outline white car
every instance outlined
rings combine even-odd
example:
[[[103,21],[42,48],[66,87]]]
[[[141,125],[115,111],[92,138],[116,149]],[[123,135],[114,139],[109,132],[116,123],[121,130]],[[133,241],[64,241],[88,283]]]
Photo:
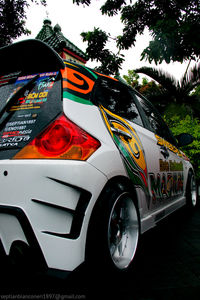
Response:
[[[119,80],[104,75],[80,65],[63,60],[46,44],[36,40],[27,40],[0,49],[0,57],[2,64],[0,72],[0,188],[1,192],[0,203],[0,241],[6,255],[21,259],[27,259],[47,268],[71,272],[88,260],[94,265],[121,271],[128,268],[133,260],[138,243],[139,235],[153,227],[162,219],[184,205],[195,207],[197,203],[197,196],[194,171],[190,161],[179,148],[191,142],[193,137],[184,133],[175,138],[151,103],[130,87]]]

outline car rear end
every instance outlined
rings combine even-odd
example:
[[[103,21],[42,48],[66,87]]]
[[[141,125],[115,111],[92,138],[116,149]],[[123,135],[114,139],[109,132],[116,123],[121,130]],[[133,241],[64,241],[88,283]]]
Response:
[[[85,260],[85,247],[89,220],[95,203],[107,181],[118,170],[124,169],[122,163],[104,124],[98,108],[89,101],[97,76],[89,70],[69,63],[64,63],[60,57],[45,44],[36,40],[28,40],[0,49],[0,58],[4,63],[0,75],[0,92],[1,96],[0,111],[0,187],[1,191],[0,206],[0,243],[6,254],[17,258],[19,254],[31,253],[32,256],[26,256],[31,260],[36,259],[36,265],[58,270],[72,271]]]

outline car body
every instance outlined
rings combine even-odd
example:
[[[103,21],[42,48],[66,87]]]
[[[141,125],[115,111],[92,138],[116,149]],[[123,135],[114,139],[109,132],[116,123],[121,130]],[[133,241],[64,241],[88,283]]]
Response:
[[[46,44],[36,40],[26,40],[1,49],[0,54],[1,61],[6,61],[1,70],[0,87],[1,98],[0,117],[0,187],[1,191],[0,206],[0,240],[6,255],[16,256],[29,250],[40,266],[63,271],[73,271],[83,263],[87,258],[118,270],[127,269],[135,256],[139,235],[153,227],[162,219],[185,204],[196,205],[196,188],[193,168],[189,160],[179,148],[176,140],[152,104],[130,87],[117,79],[106,76],[88,68],[68,61],[64,61],[51,49]],[[190,142],[190,136],[186,135],[178,140],[183,144]]]

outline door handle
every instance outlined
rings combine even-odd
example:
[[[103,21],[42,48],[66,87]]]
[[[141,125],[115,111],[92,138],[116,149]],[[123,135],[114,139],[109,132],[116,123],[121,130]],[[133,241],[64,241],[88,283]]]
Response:
[[[160,151],[161,149],[161,154],[163,155],[166,160],[169,156],[170,155],[168,150],[165,146],[161,146]]]
[[[127,141],[133,138],[132,137],[129,133],[128,133],[122,130],[112,127],[111,126],[111,131],[116,134],[120,136],[120,135],[124,137],[126,141],[127,139]]]

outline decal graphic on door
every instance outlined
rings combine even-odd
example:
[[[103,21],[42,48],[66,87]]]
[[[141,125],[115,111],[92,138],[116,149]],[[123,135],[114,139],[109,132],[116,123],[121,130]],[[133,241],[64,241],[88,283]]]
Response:
[[[100,106],[101,111],[105,122],[108,129],[122,156],[125,163],[126,169],[130,178],[134,184],[142,186],[146,192],[148,192],[147,173],[147,169],[143,147],[139,137],[136,132],[130,124],[124,119],[119,116],[114,114],[102,106]]]
[[[165,146],[167,149],[176,154],[180,157],[187,161],[189,161],[189,159],[185,154],[170,143],[165,140],[159,136],[155,134],[155,136],[157,140],[157,145],[161,146]]]

